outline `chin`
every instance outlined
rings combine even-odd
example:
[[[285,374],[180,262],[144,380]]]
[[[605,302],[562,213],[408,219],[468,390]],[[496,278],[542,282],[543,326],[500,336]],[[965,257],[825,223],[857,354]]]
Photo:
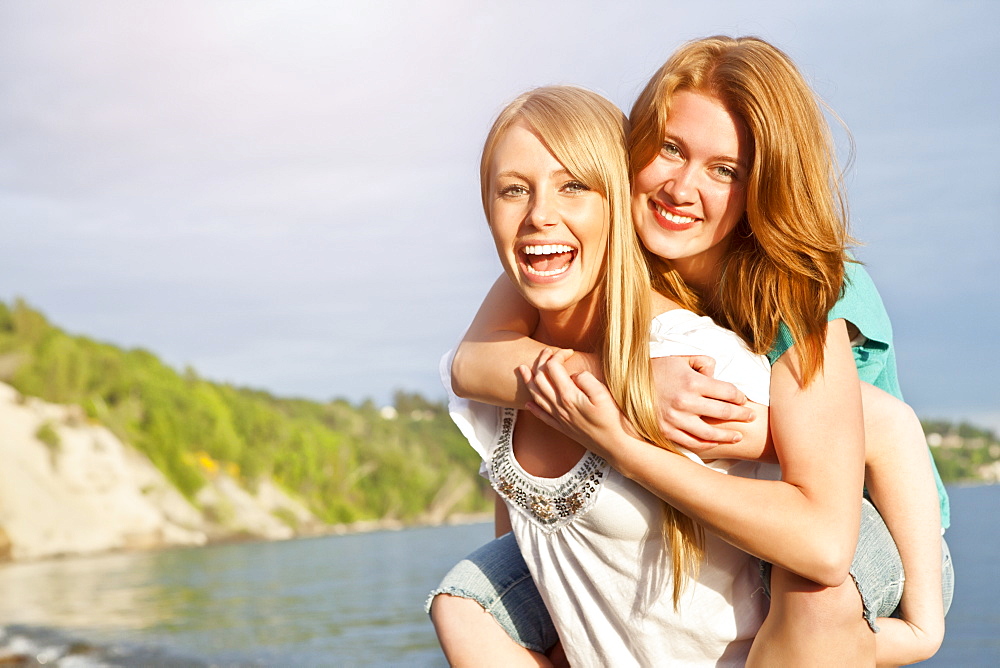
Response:
[[[550,290],[539,290],[529,287],[521,292],[527,302],[540,311],[557,312],[566,310],[580,303],[581,300],[576,293],[568,295],[560,291],[558,292]]]

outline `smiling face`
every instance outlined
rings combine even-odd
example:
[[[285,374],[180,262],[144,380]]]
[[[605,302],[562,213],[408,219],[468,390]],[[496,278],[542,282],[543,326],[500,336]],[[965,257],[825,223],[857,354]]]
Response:
[[[633,187],[633,215],[637,233],[648,250],[670,261],[687,283],[701,290],[712,285],[719,279],[720,264],[728,246],[728,239],[746,210],[746,181],[751,159],[751,142],[745,123],[727,110],[718,98],[687,90],[673,94],[661,149],[651,162],[635,175]]]
[[[565,311],[590,300],[600,277],[608,244],[609,216],[605,198],[598,192],[590,189],[574,176],[552,155],[526,122],[518,120],[508,128],[497,144],[490,162],[487,208],[490,226],[501,261],[508,276],[529,303],[543,311]]]

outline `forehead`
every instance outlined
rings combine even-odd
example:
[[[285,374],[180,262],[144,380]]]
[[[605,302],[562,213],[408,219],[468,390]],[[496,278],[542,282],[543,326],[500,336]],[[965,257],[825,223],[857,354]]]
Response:
[[[682,90],[673,95],[664,129],[667,135],[690,144],[692,148],[698,148],[714,155],[727,156],[744,161],[748,158],[751,143],[748,130],[743,120],[737,115],[729,110],[720,99],[714,96],[689,90]]]
[[[544,144],[534,129],[524,119],[518,119],[504,130],[496,143],[490,160],[491,172],[495,175],[510,169],[545,169],[551,172],[566,169]]]

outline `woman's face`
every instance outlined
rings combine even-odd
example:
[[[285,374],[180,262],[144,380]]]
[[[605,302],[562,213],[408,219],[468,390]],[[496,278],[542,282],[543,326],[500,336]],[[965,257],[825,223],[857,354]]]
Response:
[[[594,290],[603,268],[608,241],[609,222],[606,201],[600,193],[590,190],[572,175],[547,149],[525,121],[518,121],[507,130],[497,145],[490,163],[488,201],[490,226],[501,261],[508,276],[529,303],[540,310],[561,311],[576,305]]]
[[[636,175],[633,185],[633,215],[637,233],[647,249],[656,255],[669,260],[687,282],[697,288],[705,288],[717,282],[720,263],[728,246],[728,239],[745,211],[746,201],[745,185],[751,158],[751,139],[743,121],[728,111],[719,99],[692,91],[674,93],[660,153]]]

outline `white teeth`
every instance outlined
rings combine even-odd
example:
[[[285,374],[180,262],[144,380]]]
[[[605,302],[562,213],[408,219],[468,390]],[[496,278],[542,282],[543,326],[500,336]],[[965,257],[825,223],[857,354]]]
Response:
[[[575,251],[573,247],[563,244],[545,244],[543,245],[531,245],[525,246],[521,249],[526,255],[533,256],[539,256],[552,255],[564,253],[571,253]],[[526,263],[525,268],[528,273],[536,276],[545,277],[557,276],[568,271],[573,261],[569,261],[560,268],[549,270],[541,270],[533,268]]]
[[[658,213],[669,221],[678,224],[686,224],[694,222],[696,218],[678,215],[667,211],[654,202],[654,205]]]
[[[546,255],[560,253],[571,252],[575,249],[569,246],[560,244],[553,244],[549,245],[539,245],[525,246],[523,249],[524,253],[528,255]]]
[[[558,269],[547,271],[542,271],[536,270],[529,266],[525,266],[526,272],[533,275],[545,277],[558,275],[563,273],[568,270],[570,265],[568,264]]]

